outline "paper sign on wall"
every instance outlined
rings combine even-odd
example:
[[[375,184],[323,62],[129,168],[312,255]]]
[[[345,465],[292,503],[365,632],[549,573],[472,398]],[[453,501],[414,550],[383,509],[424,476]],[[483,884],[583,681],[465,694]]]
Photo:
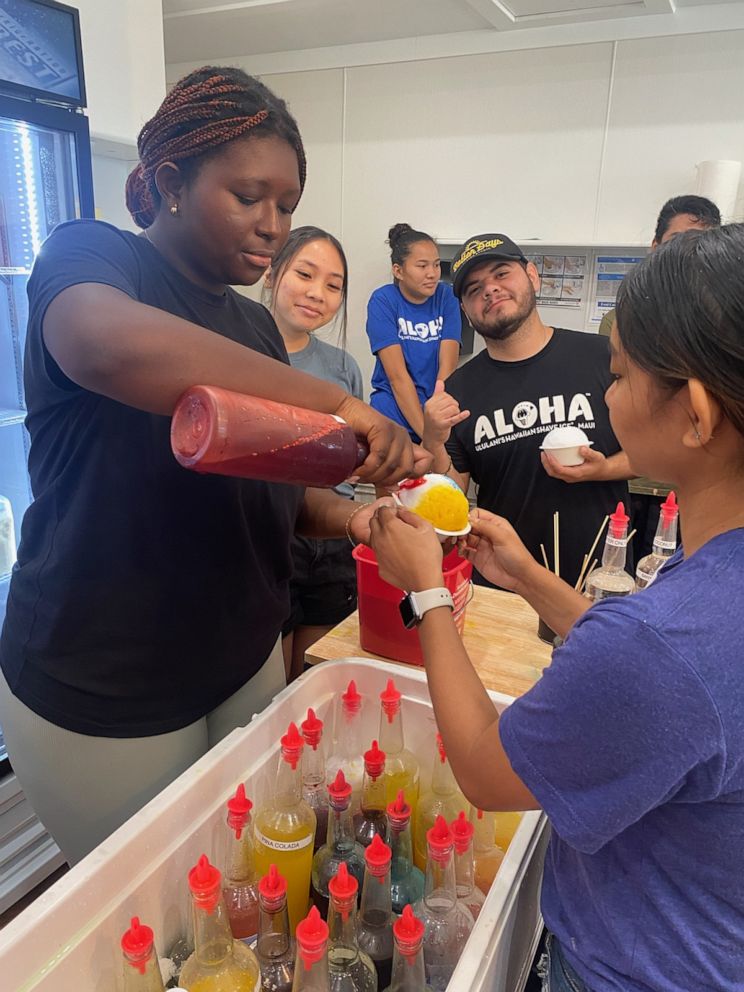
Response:
[[[541,278],[541,285],[536,304],[557,307],[581,308],[584,298],[585,275],[587,267],[587,255],[539,254],[527,254],[527,259],[535,265]]]
[[[590,307],[590,319],[592,323],[599,323],[606,313],[615,307],[618,290],[622,281],[635,265],[643,259],[644,255],[622,256],[609,256],[599,255],[596,260],[596,273]]]

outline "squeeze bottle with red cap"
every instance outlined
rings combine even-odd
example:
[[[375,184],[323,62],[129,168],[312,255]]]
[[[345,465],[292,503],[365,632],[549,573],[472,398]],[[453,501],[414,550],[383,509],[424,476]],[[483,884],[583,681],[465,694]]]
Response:
[[[256,870],[262,876],[269,873],[271,864],[275,864],[277,869],[286,880],[288,889],[287,900],[290,928],[295,928],[307,911],[316,822],[315,813],[302,797],[302,758],[304,742],[295,724],[290,722],[287,733],[282,737],[275,791],[271,799],[260,808],[255,818],[254,833]]]
[[[225,866],[223,892],[233,937],[251,942],[256,938],[259,914],[257,881],[252,834],[253,830],[250,813],[253,803],[246,797],[244,784],[240,783],[235,794],[227,802],[227,846]]]
[[[260,967],[262,992],[291,992],[295,965],[295,942],[290,932],[287,908],[287,883],[272,863],[268,874],[262,877],[258,885],[260,913],[256,954]]]
[[[639,562],[636,569],[636,589],[641,590],[652,584],[661,568],[676,550],[679,509],[674,491],[671,491],[661,505],[660,510],[660,515],[652,547],[652,553],[643,557]]]
[[[391,896],[391,849],[377,834],[365,851],[365,873],[357,927],[357,935],[360,949],[368,954],[374,963],[380,988],[386,987],[391,979],[393,947],[392,925],[393,919]]]
[[[259,967],[253,951],[243,942],[233,939],[222,893],[222,876],[218,869],[211,865],[206,855],[202,855],[197,864],[189,873],[188,881],[192,899],[192,909],[195,950],[184,965],[179,978],[181,985],[190,992],[252,992],[259,987]]]
[[[405,905],[402,915],[393,925],[394,946],[391,984],[385,992],[431,992],[430,986],[426,984],[423,950],[424,923],[414,915],[411,905]]]
[[[405,741],[401,703],[401,693],[396,687],[393,679],[389,679],[385,689],[380,695],[381,708],[378,739],[380,748],[386,753],[385,773],[386,795],[386,803],[394,802],[401,788],[404,792],[406,801],[411,807],[415,816],[419,790],[419,763],[416,757],[405,745]]]
[[[124,992],[164,992],[164,986],[154,946],[153,930],[148,926],[141,924],[138,917],[132,917],[130,927],[121,938],[123,957],[124,978],[123,983]]]
[[[473,844],[474,826],[466,817],[465,813],[462,809],[450,826],[453,836],[455,848],[455,869],[456,889],[458,899],[470,912],[475,922],[485,901],[484,893],[475,885]]]
[[[306,747],[303,756],[302,785],[302,797],[314,811],[316,818],[316,830],[314,842],[314,852],[326,842],[328,814],[328,803],[325,774],[325,763],[323,743],[323,721],[318,719],[313,709],[309,707],[306,719],[301,723],[300,728]]]
[[[384,841],[388,841],[388,825],[386,813],[386,784],[384,778],[386,755],[378,746],[378,742],[374,739],[371,748],[364,753],[364,772],[360,810],[354,817],[355,838],[362,847],[366,848],[376,835],[380,835]]]
[[[387,805],[387,815],[392,856],[391,867],[391,896],[393,913],[400,915],[407,904],[412,904],[422,897],[424,889],[424,873],[413,864],[413,852],[410,823],[411,815],[411,808],[405,801],[404,792],[400,790],[395,802]]]
[[[335,747],[326,764],[326,781],[328,785],[335,780],[338,770],[342,770],[345,778],[352,790],[350,807],[352,814],[356,813],[360,805],[362,783],[364,767],[361,729],[363,696],[357,691],[355,680],[351,679],[344,693],[338,698],[335,722]]]
[[[174,455],[181,465],[198,472],[317,487],[334,488],[352,475],[368,456],[366,443],[357,438],[353,430],[340,417],[210,386],[198,385],[190,388],[181,396],[173,412],[171,426],[171,444]]]
[[[313,906],[305,919],[301,920],[296,929],[296,943],[297,951],[292,992],[329,992],[328,945],[329,929],[327,924],[320,916],[317,907]]]
[[[454,840],[451,831],[444,818],[440,815],[427,835],[428,854],[424,897],[413,906],[414,914],[423,921],[425,929],[424,940],[424,957],[426,980],[434,992],[445,992],[473,926],[472,914],[458,901],[453,860]]]
[[[474,875],[475,884],[483,893],[487,894],[505,856],[505,848],[496,841],[498,818],[494,812],[486,812],[471,805],[469,818],[474,828],[473,845]]]
[[[585,595],[594,602],[613,596],[625,596],[635,592],[635,580],[625,571],[629,520],[622,502],[618,502],[615,512],[610,517],[601,566],[590,573],[586,580]]]
[[[312,864],[312,887],[313,901],[324,916],[328,913],[329,882],[337,873],[341,863],[346,863],[348,870],[357,880],[360,887],[364,876],[364,851],[361,845],[356,841],[350,809],[351,787],[346,781],[343,771],[339,770],[335,780],[328,788],[328,816],[327,841],[315,854]]]
[[[329,967],[331,992],[377,992],[378,984],[375,967],[370,957],[360,949],[357,933],[358,923],[356,910],[359,886],[357,880],[348,872],[346,864],[342,862],[329,885],[330,901],[328,917],[329,933]]]
[[[455,819],[461,809],[466,808],[468,804],[458,786],[447,757],[441,734],[437,733],[435,739],[435,751],[430,789],[421,793],[416,817],[414,836],[414,864],[423,871],[426,867],[427,855],[427,833],[433,826],[438,815],[443,815],[448,823]]]

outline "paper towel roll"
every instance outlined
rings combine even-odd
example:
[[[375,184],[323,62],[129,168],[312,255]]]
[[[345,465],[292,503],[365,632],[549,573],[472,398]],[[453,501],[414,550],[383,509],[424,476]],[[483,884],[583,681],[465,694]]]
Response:
[[[710,160],[702,162],[697,165],[697,184],[696,193],[711,200],[718,206],[724,223],[728,222],[733,218],[737,197],[741,171],[741,162],[732,160]]]

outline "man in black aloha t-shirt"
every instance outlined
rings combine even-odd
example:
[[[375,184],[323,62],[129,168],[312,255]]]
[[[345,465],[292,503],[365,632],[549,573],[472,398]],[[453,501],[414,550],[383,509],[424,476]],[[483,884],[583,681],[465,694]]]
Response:
[[[445,392],[441,382],[427,405],[423,443],[435,456],[433,471],[447,472],[467,491],[471,477],[477,485],[477,505],[508,519],[536,559],[542,561],[541,543],[553,567],[553,514],[559,512],[560,575],[573,585],[605,515],[611,513],[619,500],[628,503],[627,479],[633,474],[611,428],[604,395],[611,382],[608,341],[595,334],[548,327],[542,321],[535,305],[540,276],[516,244],[502,234],[485,234],[467,241],[452,262],[453,289],[474,329],[485,340],[485,349],[447,379]],[[582,449],[584,465],[564,469],[539,449],[545,434],[555,427],[568,424],[583,428],[594,446]],[[601,558],[602,542],[594,553]]]

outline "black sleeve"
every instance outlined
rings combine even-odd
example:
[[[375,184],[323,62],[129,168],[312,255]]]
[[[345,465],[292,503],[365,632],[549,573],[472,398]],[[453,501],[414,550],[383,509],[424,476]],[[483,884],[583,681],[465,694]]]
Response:
[[[134,299],[138,299],[138,265],[136,257],[123,232],[104,222],[82,220],[60,224],[44,242],[35,262],[28,285],[30,320],[42,323],[47,308],[57,295],[71,286],[86,283],[104,284],[120,290]]]

